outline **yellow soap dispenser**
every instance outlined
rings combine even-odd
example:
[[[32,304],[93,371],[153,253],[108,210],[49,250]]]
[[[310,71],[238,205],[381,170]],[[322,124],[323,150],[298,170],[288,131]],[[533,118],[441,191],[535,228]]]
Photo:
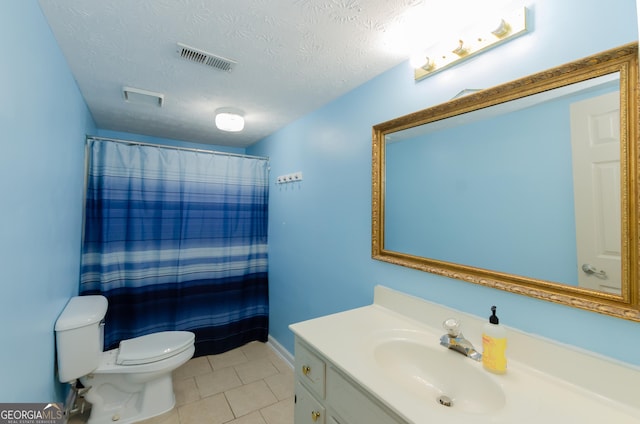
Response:
[[[492,314],[489,319],[489,322],[484,325],[482,337],[483,353],[482,357],[483,367],[487,370],[494,373],[501,374],[506,373],[507,364],[506,353],[507,338],[506,337],[506,330],[499,324],[499,320],[496,314],[496,306],[491,307]]]

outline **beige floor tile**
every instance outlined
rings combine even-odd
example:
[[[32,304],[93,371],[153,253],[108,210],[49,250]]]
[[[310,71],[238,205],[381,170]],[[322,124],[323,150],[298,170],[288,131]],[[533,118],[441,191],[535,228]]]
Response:
[[[274,352],[272,352],[272,353],[269,357],[274,366],[278,369],[278,371],[282,373],[291,372],[293,369],[292,365],[290,364],[285,360],[278,354]]]
[[[194,358],[173,372],[173,385],[176,398],[176,408],[166,414],[143,421],[144,424],[293,424],[293,373],[291,367],[268,345],[258,342],[253,342],[244,346],[219,355],[211,355],[204,357]],[[84,424],[88,415],[75,417],[68,424]]]
[[[266,424],[260,412],[256,411],[256,412],[243,416],[228,423],[226,424]]]
[[[180,424],[180,421],[177,408],[173,408],[172,410],[164,414],[145,420],[141,421],[140,424]]]
[[[260,380],[225,392],[225,395],[236,417],[242,416],[260,409],[277,402],[277,399],[263,380]]]
[[[195,377],[193,376],[204,374],[212,371],[211,366],[206,356],[201,356],[203,357],[193,358],[173,372],[173,379],[178,380],[184,378]]]
[[[265,343],[255,341],[247,344],[239,348],[241,349],[249,360],[260,359],[268,356],[273,354],[273,350]]]
[[[178,410],[180,420],[180,424],[220,424],[228,422],[234,418],[233,414],[223,394],[211,396],[189,404],[179,407]]]
[[[274,394],[279,400],[283,400],[294,396],[294,375],[292,371],[288,371],[290,372],[276,374],[264,378],[264,380]]]
[[[181,406],[186,404],[200,399],[200,395],[196,383],[194,376],[189,378],[181,379],[174,379],[173,383],[173,387],[176,400],[176,406]]]
[[[230,389],[238,387],[242,385],[242,381],[241,381],[233,368],[224,368],[220,370],[194,377],[201,397],[209,396],[215,394],[221,393]]]
[[[260,359],[255,359],[243,364],[238,365],[234,367],[238,375],[243,383],[246,384],[253,382],[278,373],[278,370],[273,365],[271,361],[267,358]]]
[[[223,368],[230,367],[244,363],[248,361],[248,359],[244,353],[239,347],[221,354],[215,355],[210,355],[207,357],[212,366],[214,370],[219,370]]]
[[[260,412],[267,424],[294,424],[294,402],[293,397],[290,398],[264,408],[260,410]]]

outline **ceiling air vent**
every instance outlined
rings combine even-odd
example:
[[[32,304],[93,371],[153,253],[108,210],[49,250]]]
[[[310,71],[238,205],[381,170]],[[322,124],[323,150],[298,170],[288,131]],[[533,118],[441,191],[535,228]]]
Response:
[[[129,103],[141,104],[157,106],[162,108],[164,101],[164,94],[125,86],[122,90],[123,94],[124,100]]]
[[[202,64],[224,71],[230,72],[236,64],[237,62],[206,52],[205,51],[188,46],[181,43],[177,43],[178,47],[178,53],[181,58],[194,62]]]

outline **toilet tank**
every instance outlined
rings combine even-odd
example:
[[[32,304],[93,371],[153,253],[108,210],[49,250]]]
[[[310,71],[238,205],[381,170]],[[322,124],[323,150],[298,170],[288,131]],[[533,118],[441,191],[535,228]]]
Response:
[[[103,328],[101,324],[106,314],[108,303],[104,296],[97,295],[72,297],[67,304],[58,318],[55,325],[57,359],[58,367],[58,374],[60,382],[68,382],[86,375],[95,370],[99,366],[103,348]]]

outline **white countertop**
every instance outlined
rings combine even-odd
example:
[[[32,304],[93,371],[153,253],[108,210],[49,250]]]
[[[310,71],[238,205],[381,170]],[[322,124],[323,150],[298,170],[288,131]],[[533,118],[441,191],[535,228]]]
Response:
[[[508,355],[511,350],[516,357],[509,357],[508,372],[504,375],[494,375],[482,369],[482,364],[439,346],[439,338],[445,332],[437,327],[445,319],[453,316],[463,321],[462,331],[478,350],[480,335],[475,335],[483,321],[478,318],[378,286],[376,290],[376,302],[372,305],[290,325],[295,334],[372,394],[381,402],[410,423],[444,422],[455,423],[471,420],[475,423],[505,423],[578,422],[582,424],[595,423],[640,423],[640,369],[566,348],[510,329]],[[504,405],[495,411],[484,413],[469,413],[454,407],[446,408],[425,397],[425,392],[413,389],[391,377],[376,362],[373,351],[382,342],[403,336],[404,334],[428,346],[454,356],[447,361],[459,361],[465,367],[474,367],[498,385],[504,394]],[[551,364],[543,365],[550,352],[555,353]],[[588,390],[579,382],[596,380]],[[529,357],[536,366],[525,362]],[[526,343],[526,354],[521,347]]]

